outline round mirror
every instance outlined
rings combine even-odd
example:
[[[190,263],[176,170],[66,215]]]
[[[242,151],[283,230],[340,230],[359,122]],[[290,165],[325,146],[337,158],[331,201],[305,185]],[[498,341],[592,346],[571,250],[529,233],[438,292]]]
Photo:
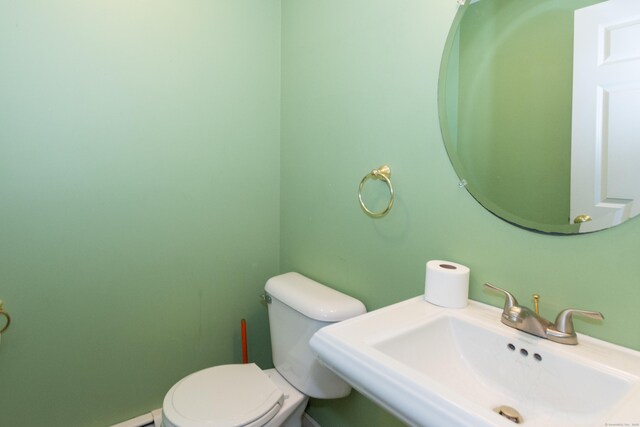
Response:
[[[640,31],[640,2],[625,0],[468,0],[458,12],[447,41],[440,72],[439,95],[440,122],[447,151],[462,184],[486,208],[504,220],[528,229],[550,233],[571,234],[600,230],[616,225],[640,213],[640,203],[633,203],[640,195],[640,123],[636,113],[640,107],[640,46],[637,42]]]

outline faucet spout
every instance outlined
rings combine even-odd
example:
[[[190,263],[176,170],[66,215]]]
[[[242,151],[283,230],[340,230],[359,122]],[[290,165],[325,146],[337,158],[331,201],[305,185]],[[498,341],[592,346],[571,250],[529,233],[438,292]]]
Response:
[[[510,319],[510,323],[505,322],[504,316],[502,322],[517,329],[542,338],[547,338],[546,333],[549,326],[550,322],[534,312],[534,311],[526,307],[518,307],[518,310],[513,310],[514,316]]]

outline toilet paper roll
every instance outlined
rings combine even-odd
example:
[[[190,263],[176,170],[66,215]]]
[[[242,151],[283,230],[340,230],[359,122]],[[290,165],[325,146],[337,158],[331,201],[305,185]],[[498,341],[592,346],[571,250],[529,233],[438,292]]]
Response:
[[[438,260],[432,260],[426,263],[425,294],[425,300],[436,305],[448,308],[464,308],[468,303],[468,294],[470,269],[463,265],[448,261]]]

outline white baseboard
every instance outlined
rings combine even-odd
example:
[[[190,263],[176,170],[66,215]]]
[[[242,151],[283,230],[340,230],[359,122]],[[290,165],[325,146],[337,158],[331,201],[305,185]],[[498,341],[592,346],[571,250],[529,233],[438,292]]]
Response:
[[[304,427],[321,427],[320,424],[305,412],[302,418],[302,422],[301,426]]]

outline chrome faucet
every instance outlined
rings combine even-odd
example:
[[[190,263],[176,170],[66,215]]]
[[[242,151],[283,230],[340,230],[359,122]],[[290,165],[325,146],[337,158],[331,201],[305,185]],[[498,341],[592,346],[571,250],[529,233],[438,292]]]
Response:
[[[554,324],[540,316],[537,312],[537,297],[536,299],[536,311],[519,305],[515,297],[507,291],[496,287],[486,282],[484,286],[489,289],[503,293],[505,300],[501,321],[506,325],[530,334],[556,342],[564,344],[574,345],[578,344],[577,336],[573,325],[573,321],[572,317],[574,314],[604,321],[604,317],[600,312],[571,309],[566,309],[560,312],[556,318]]]

